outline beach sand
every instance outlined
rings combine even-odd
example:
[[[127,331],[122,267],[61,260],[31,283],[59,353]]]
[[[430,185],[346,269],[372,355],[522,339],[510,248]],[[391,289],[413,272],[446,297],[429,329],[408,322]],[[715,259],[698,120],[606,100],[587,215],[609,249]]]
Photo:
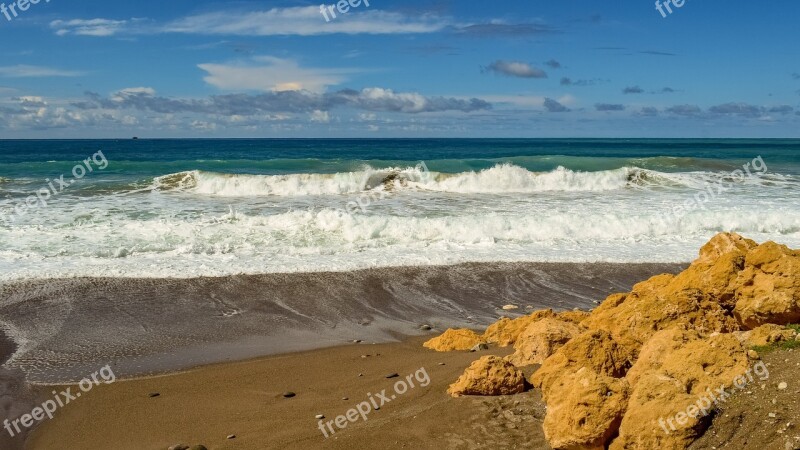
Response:
[[[475,398],[451,398],[446,393],[447,388],[473,360],[484,354],[508,354],[510,349],[496,349],[479,353],[461,352],[438,353],[421,347],[424,338],[416,337],[400,343],[374,345],[362,343],[327,349],[209,366],[182,373],[101,385],[62,409],[54,420],[44,423],[31,434],[27,449],[165,449],[180,442],[189,445],[204,444],[208,449],[415,448],[548,448],[540,426],[544,410],[537,391],[509,397]],[[367,422],[360,419],[326,439],[318,427],[317,414],[324,414],[329,421],[384,389],[393,393],[393,384],[423,367],[431,382],[425,387],[416,386],[367,416]],[[281,395],[286,391],[296,392],[296,397],[286,399]],[[398,373],[400,378],[386,379],[389,373]]]
[[[444,391],[478,355],[473,353],[440,354],[421,348],[422,341],[453,326],[481,330],[501,316],[517,317],[539,309],[590,309],[610,293],[628,291],[633,284],[659,273],[681,271],[682,264],[605,264],[492,263],[449,266],[383,268],[349,272],[278,274],[189,279],[134,279],[116,278],[46,280],[0,285],[0,320],[19,349],[4,365],[9,386],[5,416],[14,419],[50,397],[53,386],[38,387],[38,401],[32,402],[23,382],[57,385],[73,383],[109,364],[120,381],[99,386],[63,408],[33,431],[27,449],[165,449],[176,444],[202,444],[211,449],[244,448],[481,448],[490,444],[498,448],[547,448],[539,426],[544,409],[535,392],[513,397],[450,399]],[[430,376],[430,386],[415,388],[362,421],[325,440],[313,416],[323,413],[330,421],[396,381],[385,374],[411,375],[423,367]],[[17,439],[1,448],[16,448],[23,439]],[[298,394],[292,399],[280,397],[285,390]],[[503,311],[505,304],[518,305],[518,310]],[[491,353],[507,354],[511,349],[492,349]]]

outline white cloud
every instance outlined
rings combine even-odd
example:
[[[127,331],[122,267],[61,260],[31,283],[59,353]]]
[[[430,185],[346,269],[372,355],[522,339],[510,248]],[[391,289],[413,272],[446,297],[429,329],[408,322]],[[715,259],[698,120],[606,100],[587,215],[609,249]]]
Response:
[[[76,77],[84,75],[85,72],[65,70],[40,66],[26,65],[16,65],[14,66],[0,66],[0,76],[12,78],[41,77]]]
[[[330,123],[330,116],[327,111],[315,110],[310,115],[310,119],[312,122],[323,123]]]
[[[286,35],[365,34],[404,34],[427,33],[438,31],[449,25],[445,20],[432,16],[423,16],[410,18],[402,14],[366,8],[354,10],[327,23],[317,6],[302,7],[275,8],[265,11],[238,12],[222,11],[190,16],[177,20],[163,27],[163,31],[179,33],[257,36]]]
[[[102,37],[115,35],[123,30],[128,22],[127,20],[116,20],[96,18],[87,20],[81,19],[68,20],[68,21],[59,20],[51,21],[50,26],[58,36],[62,36],[70,34],[88,36]]]
[[[354,71],[343,69],[324,69],[302,68],[295,61],[268,56],[254,57],[250,61],[225,64],[215,64],[209,63],[197,65],[209,74],[203,79],[209,84],[224,90],[247,90],[280,92],[285,91],[298,91],[303,90],[319,93],[324,91],[327,86],[337,85],[345,81],[344,75]]]

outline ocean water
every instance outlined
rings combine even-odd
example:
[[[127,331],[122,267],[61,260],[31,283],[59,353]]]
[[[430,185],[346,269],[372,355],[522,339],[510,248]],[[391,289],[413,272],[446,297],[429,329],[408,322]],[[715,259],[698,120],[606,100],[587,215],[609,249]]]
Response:
[[[482,262],[687,262],[694,258],[700,245],[719,231],[735,231],[758,241],[773,240],[800,248],[800,140],[158,140],[0,141],[0,280],[85,276],[138,277],[187,277],[253,273],[339,271],[378,266],[400,266]]]

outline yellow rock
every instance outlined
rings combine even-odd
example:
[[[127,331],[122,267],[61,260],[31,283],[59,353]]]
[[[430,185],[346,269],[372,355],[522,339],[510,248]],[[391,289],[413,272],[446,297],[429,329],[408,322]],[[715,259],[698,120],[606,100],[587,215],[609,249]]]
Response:
[[[764,346],[779,342],[795,340],[797,334],[794,330],[778,325],[770,324],[766,324],[751,330],[739,334],[740,341],[747,347]]]
[[[598,374],[587,367],[583,367],[574,372],[566,373],[551,388],[552,392],[547,405],[547,413],[543,425],[545,436],[553,449],[595,449],[602,450],[618,428],[628,403],[629,391],[626,380]]]
[[[454,397],[465,395],[478,395],[485,396],[508,395],[524,392],[527,386],[524,374],[512,364],[499,357],[488,355],[473,362],[459,379],[448,388],[448,393]]]
[[[599,374],[617,378],[623,377],[629,368],[631,355],[626,348],[618,344],[608,332],[602,330],[586,331],[572,339],[544,361],[542,365],[532,376],[531,383],[536,387],[542,389],[543,397],[547,403],[550,397],[550,387],[556,383],[565,374],[577,372],[581,367],[586,367]]]
[[[425,342],[423,346],[430,349],[441,352],[463,350],[469,350],[478,344],[486,342],[483,338],[472,330],[466,329],[448,329],[441,335]]]
[[[744,348],[733,334],[718,334],[705,339],[691,340],[693,335],[682,336],[689,340],[684,346],[673,346],[653,345],[666,349],[661,364],[641,376],[635,386],[617,437],[611,445],[610,449],[685,449],[708,426],[707,414],[714,409],[713,399],[722,395],[717,390],[722,387],[728,388],[748,370],[748,357]],[[676,334],[670,340],[666,331],[658,339],[674,341]]]
[[[494,343],[501,347],[506,347],[514,344],[519,336],[530,324],[547,317],[554,317],[557,315],[550,309],[537,311],[527,316],[520,317],[516,319],[503,318],[488,327],[484,334],[485,342]]]
[[[534,364],[540,364],[571,339],[581,333],[581,329],[573,323],[551,318],[545,318],[529,325],[514,343],[515,353],[507,357],[508,361],[519,367]]]
[[[800,252],[772,242],[767,242],[750,251],[745,258],[745,269],[740,273],[736,282],[736,300],[734,312],[738,320],[749,330],[767,323],[783,325],[800,322]]]

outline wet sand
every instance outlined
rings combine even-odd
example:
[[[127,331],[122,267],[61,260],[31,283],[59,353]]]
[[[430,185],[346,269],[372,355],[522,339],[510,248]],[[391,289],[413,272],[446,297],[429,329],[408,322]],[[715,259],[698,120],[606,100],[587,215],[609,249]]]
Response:
[[[0,286],[0,321],[21,348],[6,365],[25,371],[28,381],[57,383],[76,381],[109,363],[120,376],[160,373],[219,362],[341,345],[356,339],[372,342],[398,342],[398,336],[419,335],[422,323],[441,331],[449,327],[485,327],[502,315],[520,315],[533,309],[589,309],[610,293],[626,291],[635,283],[658,273],[679,271],[682,266],[663,264],[574,264],[498,263],[432,267],[379,268],[353,272],[278,274],[189,279],[82,279],[48,280]],[[501,310],[508,303],[521,306],[512,313]]]
[[[518,396],[485,398],[465,397],[455,399],[446,395],[446,389],[472,361],[485,354],[508,354],[510,349],[494,349],[481,353],[460,352],[438,353],[420,347],[424,339],[417,337],[402,343],[384,344],[353,344],[341,347],[204,367],[183,373],[102,385],[61,410],[53,421],[44,423],[32,433],[27,448],[31,450],[71,449],[164,450],[175,444],[203,445],[212,450],[235,449],[314,449],[409,448],[432,449],[523,448],[548,449],[541,427],[544,410],[538,392],[532,391]],[[393,384],[422,368],[431,382],[425,387],[417,385],[369,414],[366,421],[360,419],[326,438],[318,427],[317,413],[331,420],[385,389],[391,394]],[[297,396],[287,399],[281,395],[292,390]],[[386,374],[399,373],[400,378],[386,379]],[[533,373],[534,367],[528,367],[525,374]],[[161,396],[151,398],[148,394],[156,392]]]

